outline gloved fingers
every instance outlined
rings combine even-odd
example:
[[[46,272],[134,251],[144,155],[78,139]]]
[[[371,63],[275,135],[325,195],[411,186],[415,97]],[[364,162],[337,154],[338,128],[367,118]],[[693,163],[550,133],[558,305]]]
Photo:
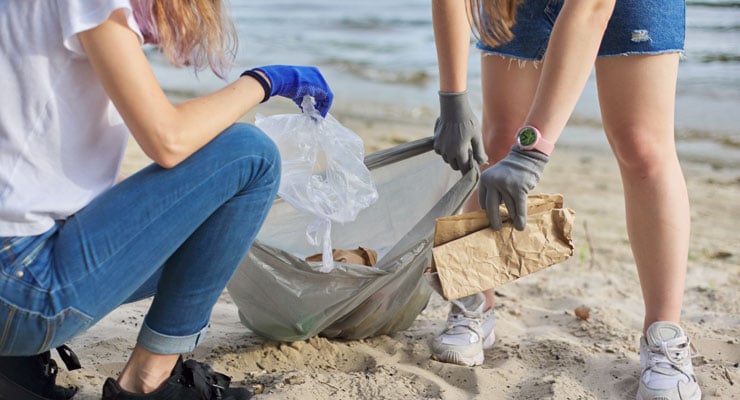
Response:
[[[488,159],[484,146],[482,142],[482,137],[479,135],[475,135],[471,142],[472,147],[471,158],[474,158],[479,165],[483,165],[487,163]]]
[[[439,116],[435,121],[433,129],[433,149],[438,155],[443,155],[442,150],[442,134],[440,130],[441,121]]]
[[[321,116],[325,118],[330,108],[333,101],[333,95],[330,90],[325,90],[317,88],[305,88],[305,90],[299,90],[292,99],[297,106],[303,111],[305,112],[303,105],[306,97],[308,97],[311,101],[310,105],[321,114]]]
[[[457,168],[454,170],[459,170],[464,173],[469,170],[470,156],[470,151],[469,147],[466,149],[458,149],[456,154]]]
[[[465,164],[460,165],[460,170],[463,175],[467,173],[467,172],[475,166],[473,166],[474,160],[472,154],[472,150],[470,150],[468,154],[467,161]]]
[[[443,159],[448,163],[453,170],[460,170],[460,166],[459,159],[456,157],[445,157],[445,155],[443,155]]]
[[[508,213],[508,220],[513,223],[517,217],[517,211],[514,200],[509,193],[502,193],[502,199],[507,209]]]
[[[502,229],[502,222],[499,210],[499,205],[501,202],[501,193],[495,188],[489,190],[485,185],[479,184],[478,192],[479,202],[482,208],[486,210],[490,226],[493,230],[497,231]]]
[[[314,67],[308,67],[313,75],[313,83],[308,83],[308,93],[315,98],[315,107],[320,113],[325,118],[332,105],[334,94],[318,68]]]
[[[512,219],[512,223],[517,230],[522,231],[526,228],[527,208],[527,192],[520,192],[522,193],[515,194],[512,198],[512,207],[516,210]],[[507,208],[509,208],[510,216],[512,213],[512,209],[507,204]]]
[[[509,213],[509,219],[514,227],[516,229],[520,231],[524,230],[526,226],[527,210],[527,195],[525,191],[521,193],[513,194],[506,194],[504,197],[504,202]]]
[[[315,106],[321,115],[325,118],[329,111],[333,103],[333,94],[331,90],[321,90],[313,96],[316,102]]]

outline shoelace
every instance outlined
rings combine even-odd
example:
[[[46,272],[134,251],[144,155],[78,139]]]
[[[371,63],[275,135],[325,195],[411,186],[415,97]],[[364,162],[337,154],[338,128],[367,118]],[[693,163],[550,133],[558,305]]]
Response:
[[[216,372],[207,364],[198,362],[194,360],[188,360],[184,362],[184,368],[183,375],[187,385],[195,388],[200,394],[203,400],[222,400],[224,394],[228,388],[231,380],[228,376]]]
[[[461,310],[461,313],[451,313],[448,318],[446,331],[450,333],[462,333],[459,328],[465,328],[474,332],[478,337],[482,337],[482,330],[480,321],[482,317],[480,314]]]
[[[675,375],[677,371],[690,378],[694,375],[687,368],[690,364],[691,354],[690,350],[691,348],[689,339],[685,336],[665,341],[656,346],[648,345],[649,354],[648,355],[648,368],[665,375]]]

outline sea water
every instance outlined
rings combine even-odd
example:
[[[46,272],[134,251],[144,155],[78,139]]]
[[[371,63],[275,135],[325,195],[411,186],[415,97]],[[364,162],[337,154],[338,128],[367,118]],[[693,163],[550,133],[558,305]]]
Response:
[[[335,108],[340,109],[353,106],[357,108],[384,107],[397,113],[412,115],[434,115],[437,111],[438,73],[431,18],[431,0],[385,0],[363,1],[339,0],[230,0],[229,10],[238,31],[239,43],[235,68],[227,79],[235,79],[243,69],[267,64],[301,64],[318,66],[335,92]],[[687,26],[686,51],[680,64],[676,106],[676,130],[679,152],[683,157],[707,161],[717,166],[740,167],[740,1],[720,0],[692,1],[687,1]],[[600,119],[594,79],[592,75],[561,141],[573,145],[606,145],[602,135],[594,134]],[[171,69],[157,54],[151,54],[157,75],[165,89],[195,94],[219,87],[224,84],[205,70],[194,77],[192,71]],[[480,54],[473,48],[469,62],[469,89],[474,107],[480,111]]]

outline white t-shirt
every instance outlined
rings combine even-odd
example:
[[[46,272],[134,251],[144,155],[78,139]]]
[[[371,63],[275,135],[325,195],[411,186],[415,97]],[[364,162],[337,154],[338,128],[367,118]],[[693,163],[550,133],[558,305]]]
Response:
[[[93,28],[106,20],[115,9],[127,9],[129,27],[141,37],[139,28],[134,19],[129,0],[0,0],[0,236],[23,236],[40,234],[51,228],[55,220],[65,219],[85,206],[95,197],[115,183],[128,138],[129,132],[89,64],[77,36],[79,32]]]

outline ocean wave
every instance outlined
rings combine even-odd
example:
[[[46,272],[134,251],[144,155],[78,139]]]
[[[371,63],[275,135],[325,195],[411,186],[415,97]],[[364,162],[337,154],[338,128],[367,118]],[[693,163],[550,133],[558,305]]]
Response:
[[[690,1],[686,1],[686,5],[694,7],[711,7],[734,8],[740,8],[740,2],[736,1],[724,1],[720,0],[710,1],[694,1],[688,0]]]
[[[423,86],[431,83],[432,77],[428,72],[423,70],[401,71],[396,71],[378,68],[369,63],[348,61],[336,58],[321,60],[320,64],[332,67],[351,74],[360,78],[377,82],[419,86]]]
[[[700,57],[699,61],[703,63],[711,63],[715,62],[728,63],[740,63],[740,54],[715,53],[713,54],[707,54]]]

